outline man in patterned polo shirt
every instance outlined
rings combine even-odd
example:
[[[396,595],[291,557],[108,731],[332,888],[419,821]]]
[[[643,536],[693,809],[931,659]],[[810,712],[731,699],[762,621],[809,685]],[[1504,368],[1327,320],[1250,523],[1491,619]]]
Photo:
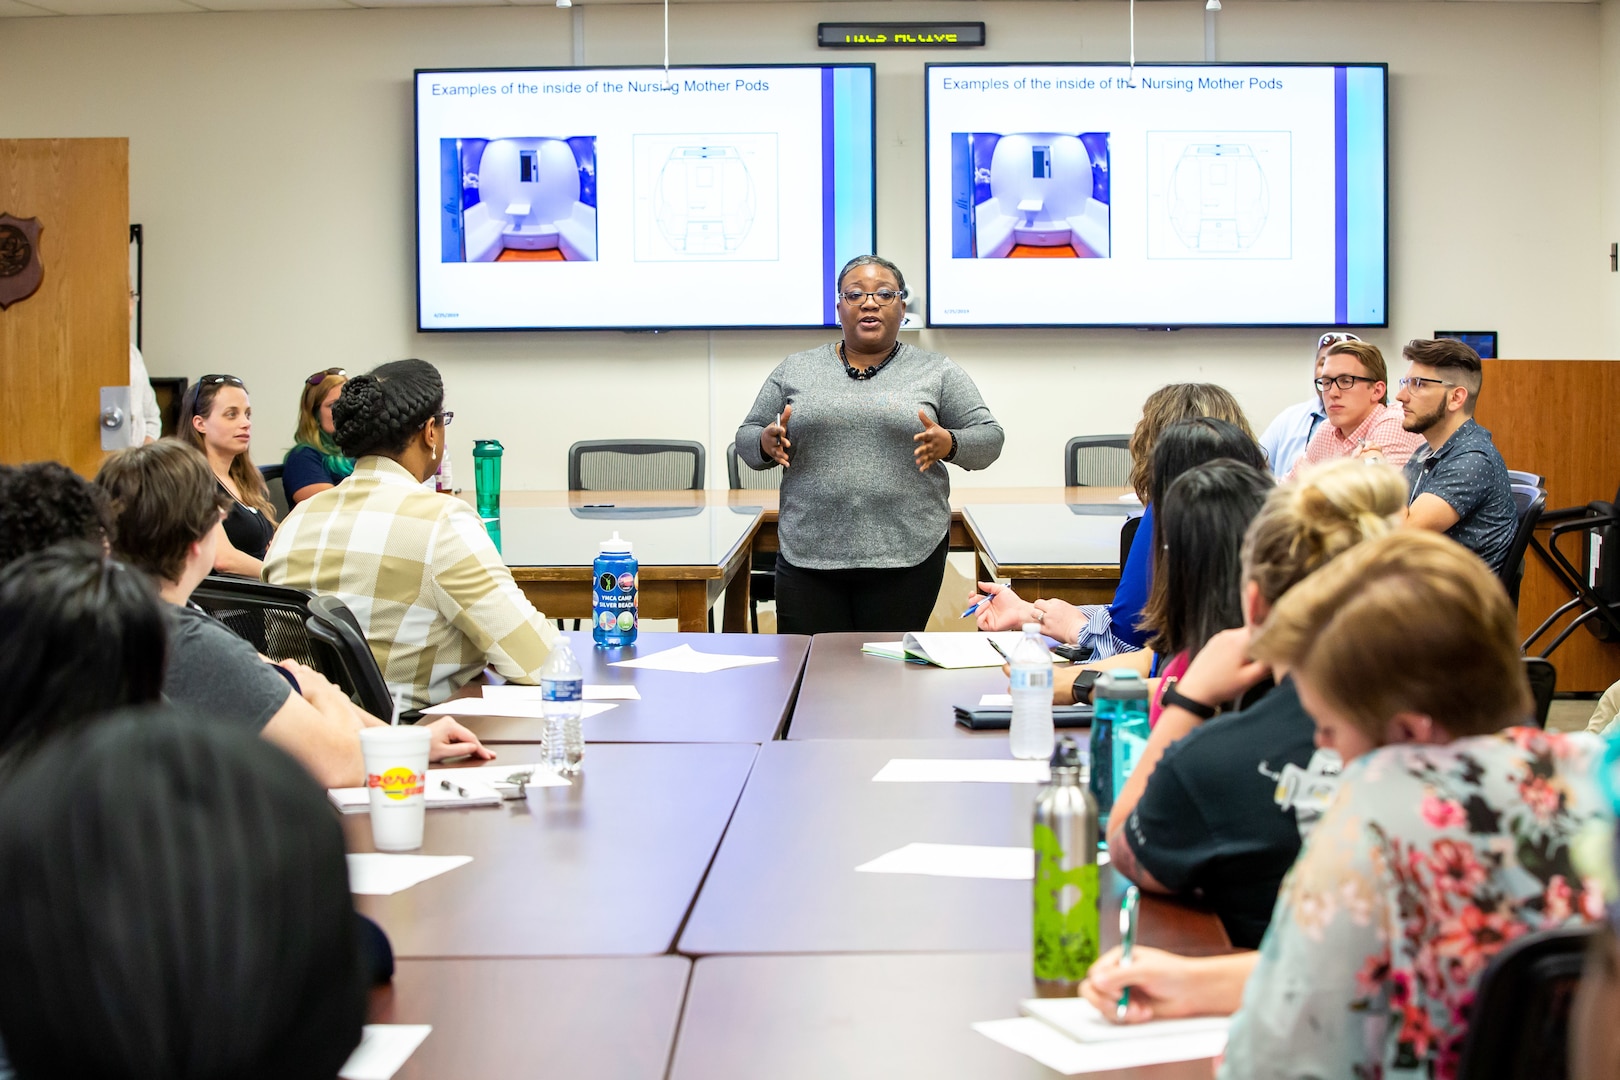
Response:
[[[1406,470],[1410,491],[1407,525],[1443,533],[1479,554],[1495,570],[1500,570],[1513,540],[1517,514],[1506,466],[1488,431],[1474,421],[1473,414],[1482,382],[1482,364],[1475,350],[1462,342],[1449,339],[1414,339],[1402,351],[1409,365],[1398,394],[1405,430],[1422,436],[1427,444],[1409,460]]]

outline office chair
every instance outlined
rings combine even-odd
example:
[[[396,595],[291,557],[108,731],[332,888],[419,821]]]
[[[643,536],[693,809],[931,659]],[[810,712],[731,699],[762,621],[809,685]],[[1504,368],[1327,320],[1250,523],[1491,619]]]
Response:
[[[1516,609],[1518,604],[1526,552],[1545,509],[1546,492],[1538,487],[1514,484],[1512,489],[1517,515],[1517,521],[1513,538],[1498,574]]]
[[[1596,930],[1588,925],[1547,930],[1521,937],[1502,948],[1482,972],[1457,1072],[1458,1080],[1559,1080],[1569,1075],[1568,1030],[1571,1007],[1584,965],[1584,955]]]
[[[286,491],[283,480],[284,465],[280,463],[257,466],[266,483],[270,501],[275,510],[277,523],[285,519],[291,507],[290,496]]]
[[[1142,514],[1132,514],[1125,522],[1121,529],[1120,544],[1120,562],[1121,574],[1142,521]]]
[[[705,449],[701,443],[681,440],[591,440],[573,443],[568,452],[568,485],[570,491],[703,490],[705,477]]]
[[[762,601],[775,601],[776,552],[754,552],[751,557],[750,570],[750,615],[752,632],[759,633],[758,604]],[[783,471],[778,467],[760,471],[741,467],[734,442],[726,447],[728,482],[731,490],[779,490]]]
[[[1583,624],[1600,641],[1620,642],[1620,514],[1616,510],[1620,495],[1617,491],[1616,502],[1594,501],[1583,507],[1563,508],[1542,513],[1541,524],[1551,524],[1545,543],[1532,535],[1529,547],[1572,598],[1546,618],[1521,646],[1527,654],[1539,639],[1568,614],[1580,610],[1538,655],[1546,658]],[[1560,539],[1574,534],[1582,541],[1578,566],[1560,547]]]
[[[1557,675],[1555,667],[1547,660],[1536,657],[1526,657],[1522,660],[1531,691],[1535,710],[1535,726],[1545,730],[1556,689]]]
[[[1544,488],[1545,484],[1543,477],[1533,473],[1521,471],[1508,470],[1508,475],[1511,483]]]
[[[345,682],[357,704],[375,717],[386,720],[391,718],[395,703],[357,619],[342,601],[332,595],[316,595],[309,600],[305,626],[311,637],[327,645],[346,676]]]
[[[1064,451],[1065,486],[1097,486],[1116,487],[1129,485],[1131,466],[1128,435],[1075,436],[1069,440]]]

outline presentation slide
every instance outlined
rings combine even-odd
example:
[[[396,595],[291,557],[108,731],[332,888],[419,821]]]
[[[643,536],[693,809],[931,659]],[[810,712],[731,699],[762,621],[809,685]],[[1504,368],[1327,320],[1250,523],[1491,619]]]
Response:
[[[774,67],[543,69],[416,72],[418,327],[423,330],[768,327],[835,326],[835,275],[845,260],[875,250],[872,65]]]
[[[937,326],[1387,326],[1386,66],[1224,65],[1049,65],[933,65],[927,66],[928,323]]]

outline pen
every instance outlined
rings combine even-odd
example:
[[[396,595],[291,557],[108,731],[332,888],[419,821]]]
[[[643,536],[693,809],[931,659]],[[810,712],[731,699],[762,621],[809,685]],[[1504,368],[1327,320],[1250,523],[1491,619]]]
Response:
[[[441,780],[441,789],[448,791],[452,791],[459,796],[464,798],[469,797],[469,793],[465,788],[458,785],[453,785],[448,779]]]
[[[987,594],[981,594],[966,611],[962,612],[961,618],[966,618],[975,614],[992,598]]]
[[[1122,902],[1119,915],[1122,944],[1121,967],[1130,966],[1137,927],[1137,914],[1139,899],[1139,889],[1133,885],[1127,889]],[[1122,1022],[1126,1017],[1130,995],[1130,989],[1128,985],[1123,988],[1116,1007],[1116,1021]]]

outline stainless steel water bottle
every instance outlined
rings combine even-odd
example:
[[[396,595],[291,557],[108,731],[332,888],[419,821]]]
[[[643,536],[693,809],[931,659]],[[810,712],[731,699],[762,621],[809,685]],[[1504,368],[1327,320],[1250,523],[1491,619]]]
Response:
[[[1082,754],[1074,740],[1066,735],[1059,740],[1051,760],[1051,779],[1039,792],[1034,806],[1032,843],[1035,857],[1033,888],[1033,961],[1037,995],[1045,997],[1074,996],[1099,953],[1098,817],[1096,803],[1082,774]]]

